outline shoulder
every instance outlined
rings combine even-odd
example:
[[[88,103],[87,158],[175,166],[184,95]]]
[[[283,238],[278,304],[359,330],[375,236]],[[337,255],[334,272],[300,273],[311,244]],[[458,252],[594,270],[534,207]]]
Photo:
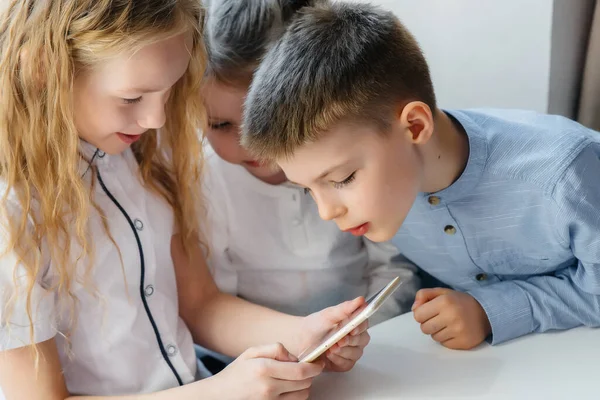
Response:
[[[542,114],[530,111],[516,110],[482,109],[480,110],[466,110],[450,113],[464,124],[467,131],[475,131],[485,140],[487,154],[485,168],[485,173],[497,179],[507,179],[532,184],[547,193],[551,193],[572,164],[588,146],[597,146],[600,140],[600,134],[576,122],[562,116]]]

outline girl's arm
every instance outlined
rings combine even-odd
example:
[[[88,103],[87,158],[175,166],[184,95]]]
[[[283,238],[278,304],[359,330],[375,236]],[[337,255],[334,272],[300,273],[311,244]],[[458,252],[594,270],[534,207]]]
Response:
[[[6,400],[19,400],[23,399],[34,400],[100,400],[104,399],[119,400],[170,400],[174,399],[187,400],[197,400],[201,394],[205,399],[218,399],[213,383],[210,379],[189,385],[151,394],[130,396],[103,396],[99,397],[79,396],[70,396],[67,390],[63,375],[55,340],[52,339],[38,344],[39,356],[38,370],[36,370],[35,357],[32,346],[9,350],[0,353],[0,385]]]
[[[298,337],[303,325],[303,318],[287,315],[246,301],[234,296],[223,293],[218,289],[206,264],[204,256],[199,247],[192,249],[189,259],[185,256],[180,236],[174,234],[171,245],[171,251],[177,279],[180,315],[191,331],[195,342],[212,350],[231,356],[236,357],[250,347],[280,342],[293,354],[298,354],[302,345]]]
[[[305,317],[297,317],[277,312],[220,292],[216,286],[207,267],[202,251],[197,246],[190,251],[189,258],[185,254],[180,236],[174,235],[171,242],[171,251],[176,274],[180,315],[191,331],[195,342],[209,349],[231,356],[236,357],[247,349],[271,343],[282,343],[286,350],[297,356],[307,347],[319,340],[334,327],[348,318],[360,307],[364,305],[364,298],[358,298],[323,310]],[[346,371],[352,368],[356,362],[362,355],[363,348],[369,343],[366,321],[350,335],[328,350],[321,360],[325,362],[329,370]]]

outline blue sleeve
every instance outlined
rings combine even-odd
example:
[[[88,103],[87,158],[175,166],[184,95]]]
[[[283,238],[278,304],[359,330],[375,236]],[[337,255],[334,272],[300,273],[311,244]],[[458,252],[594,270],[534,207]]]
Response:
[[[492,327],[492,344],[497,344],[533,332],[542,332],[550,330],[562,330],[584,325],[592,327],[600,327],[600,178],[600,144],[592,143],[579,154],[557,183],[552,194],[556,209],[556,223],[554,227],[557,231],[558,239],[569,245],[576,259],[572,266],[557,271],[551,275],[533,276],[524,280],[506,281],[473,290],[469,292],[484,308]]]

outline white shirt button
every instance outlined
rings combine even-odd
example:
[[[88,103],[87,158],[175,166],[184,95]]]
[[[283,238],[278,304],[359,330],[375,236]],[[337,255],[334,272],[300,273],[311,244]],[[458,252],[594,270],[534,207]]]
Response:
[[[169,357],[173,357],[177,355],[178,351],[177,347],[171,344],[166,347],[166,350]]]
[[[300,226],[302,222],[301,219],[297,218],[295,218],[292,222],[294,226]]]
[[[147,285],[144,291],[146,297],[148,297],[152,296],[154,292],[154,288],[153,285]]]
[[[136,218],[134,221],[134,225],[135,227],[138,231],[142,231],[144,227],[144,226],[143,222],[139,219]]]

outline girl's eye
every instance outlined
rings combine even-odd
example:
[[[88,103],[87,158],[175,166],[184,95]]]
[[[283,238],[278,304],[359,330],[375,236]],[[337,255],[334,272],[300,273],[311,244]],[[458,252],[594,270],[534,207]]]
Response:
[[[141,102],[142,98],[141,96],[139,97],[134,99],[130,99],[124,98],[122,99],[125,104],[136,104],[140,102]]]
[[[332,182],[332,185],[337,189],[344,188],[342,187],[346,186],[354,181],[356,175],[356,171],[355,171],[347,177],[347,178],[340,182]]]
[[[209,125],[211,129],[216,130],[221,130],[229,127],[231,124],[232,123],[226,121],[224,122],[216,123],[212,123]]]

